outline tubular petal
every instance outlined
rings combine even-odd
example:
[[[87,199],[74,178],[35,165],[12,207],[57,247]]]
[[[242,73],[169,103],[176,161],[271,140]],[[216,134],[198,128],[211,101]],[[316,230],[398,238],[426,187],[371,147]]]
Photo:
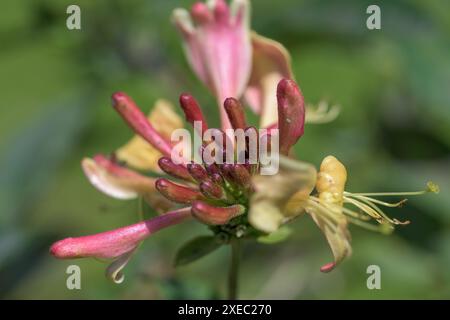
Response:
[[[163,155],[170,156],[172,147],[169,142],[158,133],[142,112],[136,105],[133,100],[124,93],[118,92],[112,95],[113,106],[131,128],[138,134],[153,146],[160,151]]]
[[[141,170],[150,170],[160,172],[157,162],[162,153],[150,144],[139,135],[135,135],[129,142],[117,150],[115,154],[119,160],[125,162],[132,167]],[[149,122],[154,124],[155,130],[159,132],[163,137],[169,141],[172,133],[176,129],[183,127],[183,121],[174,110],[174,109],[171,103],[163,99],[160,99],[156,101],[154,106],[148,116]]]
[[[185,208],[174,211],[128,226],[113,230],[100,233],[93,235],[74,238],[67,238],[59,241],[53,244],[50,249],[51,254],[58,258],[67,259],[89,257],[112,259],[116,258],[135,249],[139,243],[151,235],[162,229],[182,222],[191,217],[190,208]]]
[[[235,129],[243,129],[243,130],[247,127],[244,110],[240,102],[234,98],[227,98],[224,103],[224,107],[226,112],[228,116],[228,118],[234,130]]]
[[[200,121],[202,125],[202,132],[198,132],[202,137],[204,132],[208,129],[208,125],[199,105],[195,99],[195,98],[185,92],[184,94],[180,95],[179,101],[185,115],[187,121],[195,128],[194,123],[196,121]]]

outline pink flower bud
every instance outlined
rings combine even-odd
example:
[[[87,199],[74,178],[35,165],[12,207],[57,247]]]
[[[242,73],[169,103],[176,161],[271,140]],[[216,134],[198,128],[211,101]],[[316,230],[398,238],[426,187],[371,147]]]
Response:
[[[212,198],[221,200],[225,199],[225,197],[224,190],[220,186],[216,184],[211,181],[203,181],[199,186],[201,192],[208,198]]]
[[[247,127],[244,110],[240,102],[234,98],[227,98],[224,103],[224,107],[227,114],[230,122],[233,128],[236,129],[244,129]]]
[[[136,105],[133,100],[124,93],[118,92],[112,95],[113,106],[131,128],[144,139],[166,156],[170,156],[172,147],[170,143],[159,134],[150,123],[145,115]]]
[[[195,201],[192,205],[192,213],[196,218],[205,223],[211,225],[222,225],[228,223],[231,219],[240,215],[245,212],[245,207],[241,205],[235,205],[227,207],[219,207],[213,206],[201,201]]]
[[[199,164],[195,163],[191,163],[187,164],[187,169],[192,177],[193,178],[198,182],[201,182],[206,180],[207,178],[208,180],[208,174],[203,166]]]
[[[197,132],[202,136],[204,132],[208,129],[208,126],[200,107],[194,97],[188,94],[184,93],[185,94],[180,95],[179,101],[184,113],[185,113],[186,121],[190,123],[194,127],[194,121],[200,121],[202,125],[202,132]]]
[[[287,155],[290,149],[304,133],[305,110],[304,105],[304,100],[303,96],[295,82],[291,80],[284,79],[279,82],[277,89],[278,112],[279,144],[279,149],[281,154]]]
[[[188,187],[180,185],[174,183],[169,180],[161,178],[156,181],[155,185],[158,191],[164,196],[170,200],[179,203],[183,203],[188,204],[196,200],[204,199],[204,197],[200,191],[192,189]]]

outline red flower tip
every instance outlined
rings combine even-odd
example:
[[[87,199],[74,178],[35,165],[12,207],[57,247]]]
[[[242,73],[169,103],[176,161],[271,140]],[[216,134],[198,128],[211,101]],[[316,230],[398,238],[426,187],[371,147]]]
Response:
[[[77,255],[73,241],[73,238],[68,238],[61,240],[54,243],[50,248],[50,253],[55,257],[61,259],[75,258],[78,256]]]
[[[225,195],[223,189],[218,185],[211,181],[203,181],[199,186],[201,192],[208,198],[212,198],[221,200],[225,199]]]
[[[195,163],[190,163],[188,164],[187,165],[187,169],[190,174],[197,182],[201,182],[206,180],[207,178],[208,180],[208,174],[204,167],[202,165]]]
[[[278,113],[278,122],[280,145],[279,144],[280,153],[287,155],[290,149],[304,133],[305,109],[303,96],[295,81],[284,79],[279,82],[277,89]]]
[[[240,102],[234,98],[227,98],[224,102],[224,107],[229,119],[231,124],[234,129],[244,129],[247,127],[245,115],[243,108]]]
[[[208,129],[208,126],[200,107],[198,103],[192,95],[186,93],[181,94],[179,99],[180,105],[185,115],[186,121],[190,123],[194,127],[194,121],[200,121],[202,125],[202,129],[201,135]]]
[[[194,217],[207,224],[212,225],[222,225],[228,223],[232,219],[244,213],[245,211],[245,207],[241,205],[235,205],[227,207],[218,207],[210,205],[202,201],[195,201],[192,205],[192,213]]]
[[[162,157],[158,160],[158,164],[161,169],[167,174],[180,179],[189,180],[187,181],[192,181],[192,178],[185,166],[175,164],[169,157]]]
[[[320,270],[322,272],[327,273],[331,271],[335,268],[336,264],[337,263],[331,262],[321,267]]]

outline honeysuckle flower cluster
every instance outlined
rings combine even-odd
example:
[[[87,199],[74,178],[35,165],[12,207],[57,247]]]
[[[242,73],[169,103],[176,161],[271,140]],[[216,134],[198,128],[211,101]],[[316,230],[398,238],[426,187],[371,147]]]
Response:
[[[245,0],[233,0],[229,7],[224,0],[216,0],[205,3],[197,2],[190,10],[176,9],[173,14],[173,20],[182,37],[187,58],[196,75],[217,98],[222,127],[214,129],[223,133],[227,128],[239,129],[259,135],[257,128],[249,125],[246,120],[244,106],[248,105],[260,118],[259,127],[267,129],[267,135],[278,134],[280,171],[275,175],[260,175],[261,163],[199,163],[195,162],[175,163],[171,157],[174,145],[169,138],[175,129],[184,127],[184,123],[167,100],[158,100],[147,117],[129,96],[121,92],[112,95],[112,106],[137,135],[109,156],[99,155],[82,160],[82,167],[91,184],[103,193],[118,199],[144,199],[159,215],[132,225],[94,235],[64,239],[53,244],[50,250],[55,257],[66,259],[92,257],[113,260],[107,271],[108,277],[119,284],[124,278],[122,271],[142,241],[162,229],[190,220],[205,224],[222,244],[226,244],[243,239],[267,239],[278,233],[283,226],[302,214],[308,214],[322,231],[332,250],[334,260],[322,266],[321,271],[328,272],[351,254],[349,223],[384,232],[391,232],[395,225],[408,223],[387,216],[380,207],[397,207],[406,202],[389,203],[373,198],[379,196],[415,195],[439,189],[430,182],[425,191],[400,193],[351,193],[346,191],[347,171],[344,165],[333,156],[326,156],[317,171],[314,165],[294,159],[291,149],[304,133],[305,122],[328,122],[336,116],[336,109],[322,104],[315,110],[306,107],[302,93],[293,78],[288,51],[280,44],[249,31],[249,2]],[[201,122],[200,135],[210,128],[196,99],[187,93],[180,95],[179,102],[187,123],[195,127],[195,122]],[[221,157],[226,158],[227,149],[223,144]],[[248,161],[249,145],[244,155]],[[226,139],[224,144],[235,143]]]

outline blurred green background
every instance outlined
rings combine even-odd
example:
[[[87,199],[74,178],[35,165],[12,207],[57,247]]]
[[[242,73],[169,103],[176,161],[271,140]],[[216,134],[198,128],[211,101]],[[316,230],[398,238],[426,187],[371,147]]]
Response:
[[[125,269],[126,281],[118,286],[104,278],[105,263],[91,259],[64,261],[53,259],[47,252],[51,242],[65,237],[91,234],[138,221],[137,201],[124,202],[111,199],[95,190],[86,180],[80,168],[81,157],[111,152],[133,135],[110,106],[110,94],[117,90],[127,91],[146,111],[160,96],[176,103],[180,92],[189,91],[197,97],[212,119],[218,120],[214,100],[194,76],[185,60],[178,35],[170,22],[171,9],[179,6],[188,7],[193,1],[169,0],[71,1],[65,0],[13,1],[2,1],[0,17],[0,85],[1,91],[0,136],[0,297],[19,299],[128,299],[219,298],[224,296],[229,252],[227,246],[190,265],[175,270],[172,266],[174,254],[183,243],[197,235],[209,234],[207,228],[197,223],[187,223],[164,231],[148,239]],[[284,44],[292,53],[294,72],[308,102],[316,103],[322,99],[342,105],[342,112],[335,122],[325,125],[308,125],[296,151],[301,158],[319,165],[325,155],[334,154],[347,165],[349,173],[348,190],[358,192],[407,190],[421,190],[429,179],[441,185],[441,194],[414,198],[402,209],[386,211],[392,216],[412,220],[412,224],[386,236],[351,227],[354,254],[331,274],[321,274],[318,267],[331,260],[331,253],[322,235],[308,217],[299,218],[293,225],[296,231],[287,242],[275,245],[245,244],[241,274],[241,298],[312,299],[450,298],[450,178],[450,1],[339,1],[253,0],[253,29]],[[65,24],[66,8],[70,3],[81,6],[82,30],[68,31]],[[369,31],[366,27],[366,6],[375,3],[381,6],[382,30]],[[66,289],[66,266],[76,263],[82,269],[82,290]],[[381,266],[382,290],[367,290],[366,267],[373,264]]]

